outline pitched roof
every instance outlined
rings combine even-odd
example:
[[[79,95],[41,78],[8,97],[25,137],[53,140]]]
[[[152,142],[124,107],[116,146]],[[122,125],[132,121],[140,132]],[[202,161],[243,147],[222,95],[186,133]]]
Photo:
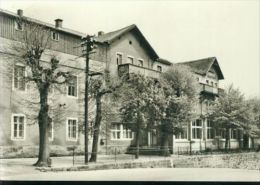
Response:
[[[51,28],[57,30],[67,33],[81,37],[85,37],[87,35],[85,34],[71,29],[65,28],[56,28],[55,25],[44,22],[39,20],[24,16],[22,16],[25,20],[38,24]],[[0,9],[0,15],[1,13],[3,14],[14,17],[19,17],[18,15],[12,12],[6,10]]]
[[[157,61],[164,64],[168,65],[172,65],[173,63],[168,60],[162,58],[158,58],[158,60]]]
[[[129,32],[132,31],[135,33],[138,38],[142,40],[142,44],[147,48],[149,53],[154,60],[158,59],[159,57],[155,51],[149,43],[141,32],[135,24],[133,24],[131,25],[118,30],[103,34],[99,36],[95,37],[95,41],[101,43],[105,43],[109,44],[113,43],[116,39],[124,34]]]
[[[224,79],[224,77],[219,65],[216,57],[208,57],[210,58],[206,58],[190,61],[179,63],[178,64],[182,65],[186,65],[190,67],[192,70],[194,72],[201,75],[206,75],[213,65],[215,67],[219,80]]]

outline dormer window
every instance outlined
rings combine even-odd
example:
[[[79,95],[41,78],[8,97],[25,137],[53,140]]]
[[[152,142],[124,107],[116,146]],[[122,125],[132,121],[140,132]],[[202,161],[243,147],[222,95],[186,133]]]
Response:
[[[59,33],[55,32],[51,32],[51,36],[52,40],[58,41],[59,39]]]

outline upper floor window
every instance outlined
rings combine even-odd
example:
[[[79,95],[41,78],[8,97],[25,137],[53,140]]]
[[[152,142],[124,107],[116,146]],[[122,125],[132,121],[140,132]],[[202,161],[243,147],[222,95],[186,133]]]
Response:
[[[51,35],[52,40],[58,41],[59,39],[59,33],[53,31],[52,30]]]
[[[206,80],[206,84],[209,84],[209,80]]]
[[[129,56],[127,58],[127,63],[134,64],[134,58]]]
[[[23,66],[15,65],[14,68],[14,88],[20,90],[24,91],[25,89],[25,66]]]
[[[144,67],[143,66],[143,60],[139,59],[138,60],[138,66]]]
[[[19,21],[15,21],[15,29],[21,31],[25,30],[24,29],[24,25],[23,22]]]
[[[131,130],[124,125],[119,123],[114,123],[112,124],[111,133],[111,139],[114,140],[118,140],[123,139],[121,140],[128,139],[133,139],[133,134]]]
[[[77,119],[73,118],[69,118],[67,121],[67,140],[74,141],[78,140],[77,139],[77,134],[78,136],[77,132],[78,126]]]
[[[77,76],[72,76],[72,77],[69,82],[68,85],[68,96],[72,96],[77,97]]]
[[[201,139],[202,137],[202,120],[198,119],[192,122],[192,139]]]
[[[157,65],[157,71],[158,71],[162,72],[162,66]]]
[[[211,86],[213,87],[214,86],[214,82],[211,81]]]
[[[12,125],[11,134],[11,138],[15,140],[21,140],[25,139],[25,116],[23,115],[18,114],[14,114],[12,117]]]
[[[122,54],[118,53],[116,55],[117,65],[121,65],[122,63]]]

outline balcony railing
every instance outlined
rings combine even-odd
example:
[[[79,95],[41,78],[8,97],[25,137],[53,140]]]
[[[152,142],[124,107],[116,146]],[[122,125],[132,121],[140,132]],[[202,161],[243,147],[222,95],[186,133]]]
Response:
[[[217,87],[210,86],[206,84],[201,84],[202,86],[202,92],[208,93],[216,95],[218,95],[219,91]]]
[[[146,68],[141,66],[139,66],[132,64],[126,63],[128,64],[122,64],[118,66],[118,70],[119,76],[122,76],[124,74],[130,74],[132,73],[144,75],[144,76],[149,77],[158,78],[161,72],[151,69]]]

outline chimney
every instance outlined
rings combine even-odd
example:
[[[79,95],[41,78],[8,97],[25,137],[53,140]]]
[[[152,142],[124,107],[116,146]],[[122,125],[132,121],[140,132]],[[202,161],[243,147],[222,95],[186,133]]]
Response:
[[[18,9],[17,11],[17,15],[21,16],[19,17],[23,16],[23,10],[22,9]]]
[[[104,34],[104,32],[102,31],[98,31],[98,36],[100,36]]]
[[[62,26],[62,24],[63,20],[61,19],[55,19],[55,27],[57,28],[61,28]]]

